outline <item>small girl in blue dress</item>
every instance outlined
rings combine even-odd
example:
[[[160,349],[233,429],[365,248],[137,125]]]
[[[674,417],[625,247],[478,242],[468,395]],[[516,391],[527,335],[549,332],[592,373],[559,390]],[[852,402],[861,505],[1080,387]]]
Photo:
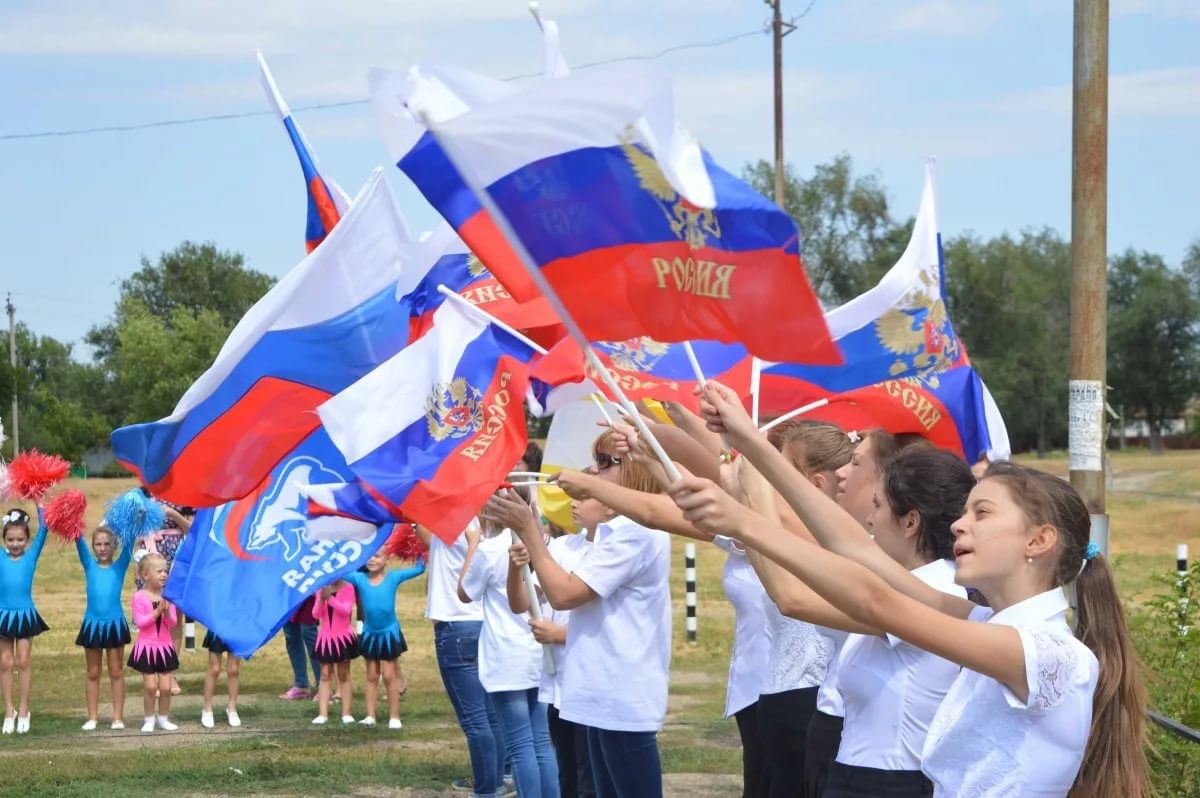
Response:
[[[2,535],[5,550],[0,559],[0,691],[3,695],[5,710],[2,726],[2,734],[27,733],[30,728],[29,700],[31,684],[31,656],[32,638],[49,629],[36,608],[32,596],[34,573],[48,533],[43,520],[43,508],[39,505],[37,509],[39,522],[36,534],[31,533],[28,513],[18,508],[11,509],[3,516]],[[19,704],[16,710],[13,705],[13,670],[19,671]]]
[[[86,602],[82,623],[75,643],[85,650],[86,676],[85,685],[88,719],[81,729],[91,731],[97,728],[101,670],[107,652],[107,666],[113,701],[113,718],[110,728],[117,730],[124,729],[123,712],[125,695],[124,668],[124,649],[132,640],[124,611],[121,595],[133,552],[132,546],[120,546],[116,536],[103,525],[92,531],[90,547],[83,536],[76,540],[77,552],[85,574]],[[121,551],[114,559],[117,548]]]
[[[367,663],[367,682],[365,688],[366,716],[359,723],[374,727],[379,681],[382,674],[389,705],[389,729],[398,730],[402,728],[399,712],[399,695],[407,689],[397,660],[408,649],[395,610],[397,590],[401,584],[424,573],[426,565],[421,560],[413,567],[388,572],[388,555],[382,549],[367,560],[365,572],[354,572],[342,578],[353,585],[360,599],[363,629],[358,649]]]

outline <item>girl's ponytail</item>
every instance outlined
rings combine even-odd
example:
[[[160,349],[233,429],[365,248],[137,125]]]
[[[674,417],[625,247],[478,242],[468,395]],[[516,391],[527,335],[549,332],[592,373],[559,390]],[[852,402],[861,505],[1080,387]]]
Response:
[[[1077,599],[1076,635],[1095,655],[1099,664],[1099,677],[1093,700],[1093,717],[1081,767],[1070,794],[1074,798],[1145,798],[1150,793],[1146,746],[1145,712],[1146,698],[1137,658],[1130,641],[1125,616],[1109,562],[1090,542],[1090,515],[1079,493],[1064,480],[1030,468],[1000,461],[990,466],[984,478],[997,478],[1008,484],[1013,497],[1033,524],[1051,524],[1059,531],[1059,558],[1055,576],[1056,585],[1074,584]]]
[[[1145,716],[1146,696],[1140,674],[1140,666],[1130,641],[1123,609],[1110,565],[1102,554],[1084,562],[1075,582],[1077,635],[1099,659],[1099,677],[1094,697],[1091,730],[1079,774],[1071,792],[1071,796],[1141,798],[1149,794]]]

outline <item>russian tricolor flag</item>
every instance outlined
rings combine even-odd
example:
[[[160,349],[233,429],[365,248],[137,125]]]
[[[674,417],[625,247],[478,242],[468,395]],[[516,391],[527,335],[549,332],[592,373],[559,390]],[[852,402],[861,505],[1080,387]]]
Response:
[[[774,360],[832,364],[841,362],[799,258],[797,228],[784,212],[713,162],[692,137],[676,127],[670,84],[642,71],[599,70],[535,84],[520,90],[467,81],[460,73],[418,66],[404,80],[377,81],[372,93],[399,165],[516,299],[534,296],[532,281],[491,218],[484,212],[437,141],[426,133],[415,140],[396,108],[402,106],[433,124],[471,180],[484,188],[591,340],[624,340],[646,336],[660,341],[707,340],[744,344],[754,354]],[[486,88],[473,95],[466,90],[482,84]]]
[[[432,331],[318,408],[321,422],[369,497],[395,515],[423,525],[451,543],[477,513],[523,453],[527,442],[524,403],[533,348],[455,302],[447,302],[436,312]],[[332,509],[363,517],[335,499]]]
[[[349,198],[336,182],[323,176],[317,160],[277,86],[261,52],[256,50],[256,56],[264,89],[279,117],[296,152],[305,181],[307,194],[307,219],[305,236],[307,251],[312,252],[329,234],[337,223],[347,212],[350,202]]]
[[[403,220],[380,170],[376,170],[325,244],[310,254],[251,308],[230,334],[212,366],[187,390],[170,416],[155,422],[122,427],[111,434],[115,458],[135,473],[156,496],[190,506],[206,507],[241,498],[256,488],[279,461],[320,424],[315,408],[402,349],[408,342],[410,319],[409,307],[396,299],[415,289],[452,234],[410,243]]]
[[[926,164],[926,179],[911,238],[901,258],[872,289],[827,314],[828,325],[847,360],[842,366],[830,367],[784,363],[766,364],[761,372],[761,408],[764,415],[778,415],[824,398],[830,403],[805,414],[805,418],[831,421],[851,430],[879,426],[894,433],[913,432],[929,438],[935,445],[956,452],[972,463],[988,451],[1007,453],[1007,435],[997,413],[988,413],[989,394],[970,363],[966,348],[956,335],[945,304],[944,271],[935,199],[936,168],[932,159]],[[993,444],[991,430],[996,430],[997,442]]]

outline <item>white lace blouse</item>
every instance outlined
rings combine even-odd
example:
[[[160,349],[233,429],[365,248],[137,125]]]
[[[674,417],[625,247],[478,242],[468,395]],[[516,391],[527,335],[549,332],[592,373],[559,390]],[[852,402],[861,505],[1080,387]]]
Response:
[[[761,692],[764,696],[793,690],[820,686],[824,680],[833,645],[829,638],[819,633],[818,628],[810,623],[784,616],[769,596],[764,593],[763,600],[767,628],[771,637],[767,673]]]
[[[997,613],[982,607],[973,612],[970,619],[1015,627],[1023,645],[1029,696],[1023,703],[1008,688],[991,678],[964,668],[941,704],[930,726],[923,753],[923,770],[935,786],[935,796],[1037,798],[1067,795],[1078,772],[1090,730],[1093,697],[1098,677],[1098,662],[1092,652],[1074,636],[1064,618],[1068,605],[1062,590],[1056,587]]]

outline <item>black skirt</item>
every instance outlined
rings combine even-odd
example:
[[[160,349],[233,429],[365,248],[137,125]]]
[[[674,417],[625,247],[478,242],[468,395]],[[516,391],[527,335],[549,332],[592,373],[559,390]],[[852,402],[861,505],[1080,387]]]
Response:
[[[131,634],[127,623],[124,618],[107,621],[97,621],[84,618],[74,645],[91,650],[103,650],[118,649],[131,644]]]
[[[848,765],[835,761],[831,767],[823,798],[932,798],[933,786],[921,771],[892,771],[866,767]]]
[[[844,718],[827,714],[818,710],[814,712],[810,720],[806,743],[805,798],[822,798],[827,784],[829,772],[839,749],[844,722]]]
[[[230,653],[228,646],[218,637],[213,634],[211,630],[207,630],[202,642],[202,646],[214,654],[223,654]]]
[[[365,631],[359,642],[359,652],[363,658],[371,660],[388,661],[395,660],[408,649],[403,633],[390,630],[388,632],[376,633]]]
[[[357,636],[352,636],[344,640],[318,641],[312,653],[312,658],[319,662],[326,664],[335,664],[352,660],[360,656],[359,644]]]
[[[0,639],[9,639],[16,640],[33,638],[50,629],[36,609],[15,611],[11,610],[0,610]]]
[[[178,670],[179,666],[178,656],[173,647],[164,651],[153,652],[145,649],[140,650],[136,648],[130,655],[126,664],[134,670],[143,674],[152,674],[171,673]]]

